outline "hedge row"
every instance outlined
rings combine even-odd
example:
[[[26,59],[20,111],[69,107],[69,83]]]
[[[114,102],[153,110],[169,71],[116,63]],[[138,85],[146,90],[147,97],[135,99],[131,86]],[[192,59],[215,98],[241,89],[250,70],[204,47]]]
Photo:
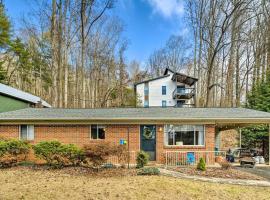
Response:
[[[35,145],[30,145],[28,142],[14,139],[8,140],[0,139],[0,167],[10,167],[16,165],[20,162],[24,161],[32,148],[36,157],[42,159],[46,161],[49,166],[60,168],[66,166],[79,166],[84,165],[93,167],[98,168],[102,166],[110,156],[117,156],[119,161],[125,163],[127,158],[127,151],[125,145],[111,145],[110,143],[94,144],[85,145],[83,148],[80,148],[75,145],[71,144],[63,144],[57,141],[47,141],[41,142]]]

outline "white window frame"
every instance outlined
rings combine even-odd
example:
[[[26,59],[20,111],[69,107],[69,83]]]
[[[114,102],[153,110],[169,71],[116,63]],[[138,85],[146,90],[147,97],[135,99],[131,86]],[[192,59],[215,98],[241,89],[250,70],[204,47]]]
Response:
[[[206,142],[206,138],[205,136],[206,134],[205,129],[206,131],[205,125],[199,124],[166,124],[163,129],[164,131],[164,145],[167,147],[205,147]],[[203,137],[204,137],[203,140],[203,145],[183,145],[185,144],[181,145],[169,145],[168,142],[168,133],[166,131],[166,125],[180,126],[187,125],[199,126],[203,126],[203,132],[204,130]],[[194,142],[195,140],[195,133],[194,135]]]
[[[35,129],[34,125],[21,124],[19,128],[19,139],[22,140],[21,136],[21,132],[22,126],[26,126],[27,136],[26,140],[29,141],[31,141],[35,139]],[[33,134],[31,135],[30,131],[32,128]]]
[[[98,124],[91,124],[90,127],[90,140],[105,140],[106,138],[106,125]],[[97,132],[99,128],[100,127],[104,127],[105,129],[105,138],[103,139],[98,138],[98,131],[97,134],[97,138],[96,139],[92,138],[92,126],[97,126]]]

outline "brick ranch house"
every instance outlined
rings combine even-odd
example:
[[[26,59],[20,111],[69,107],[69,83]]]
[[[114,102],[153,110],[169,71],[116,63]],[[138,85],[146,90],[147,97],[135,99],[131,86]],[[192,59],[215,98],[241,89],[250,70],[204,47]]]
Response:
[[[129,152],[136,152],[143,150],[149,153],[151,160],[164,164],[166,152],[180,151],[193,152],[213,152],[218,149],[219,139],[219,132],[222,130],[253,124],[270,124],[270,113],[241,108],[170,108],[152,107],[150,108],[120,108],[98,109],[67,109],[45,108],[28,108],[2,113],[0,113],[0,137],[9,138],[15,138],[29,140],[34,144],[46,140],[57,140],[64,143],[72,143],[82,147],[84,144],[95,143],[110,142],[116,144],[128,144]]]

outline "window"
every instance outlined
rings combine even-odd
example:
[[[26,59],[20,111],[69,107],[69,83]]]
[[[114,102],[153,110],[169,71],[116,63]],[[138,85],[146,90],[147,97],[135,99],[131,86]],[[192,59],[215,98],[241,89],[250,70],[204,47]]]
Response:
[[[91,125],[91,139],[105,139],[105,126],[99,125]]]
[[[165,144],[168,145],[175,145],[180,146],[189,145],[196,146],[200,146],[204,145],[204,126],[202,125],[165,125],[164,131],[165,137]]]
[[[147,81],[144,85],[144,107],[149,107],[149,84]]]
[[[177,93],[181,94],[185,94],[186,91],[185,86],[186,85],[178,85],[177,88]]]
[[[144,103],[144,107],[149,107],[149,100],[145,100]]]
[[[144,85],[144,95],[149,95],[149,83],[147,81]]]
[[[166,95],[166,86],[162,86],[162,95]]]
[[[166,107],[166,100],[162,100],[162,107]]]
[[[32,125],[21,125],[20,128],[20,139],[25,140],[34,140],[34,126]]]

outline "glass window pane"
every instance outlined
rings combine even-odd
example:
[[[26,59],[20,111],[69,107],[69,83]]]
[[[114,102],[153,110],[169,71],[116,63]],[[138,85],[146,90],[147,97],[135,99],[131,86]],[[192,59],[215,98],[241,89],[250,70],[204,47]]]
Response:
[[[204,125],[170,125],[168,124],[164,126],[164,130],[166,137],[165,135],[166,140],[165,140],[167,145],[204,145],[205,141],[204,140]]]
[[[97,125],[91,125],[91,139],[97,139]]]
[[[193,145],[195,144],[194,139],[194,131],[185,131],[181,132],[182,134],[183,145]]]
[[[144,107],[149,107],[149,101],[144,101]]]
[[[162,100],[162,107],[166,107],[166,101],[164,100]]]
[[[166,95],[166,86],[162,86],[162,95]]]
[[[21,125],[20,138],[20,139],[25,140],[27,140],[27,125]]]
[[[29,140],[34,140],[34,126],[32,125],[28,125],[28,137],[27,135],[28,139]]]
[[[167,133],[168,137],[167,135],[168,141],[168,145],[174,145],[174,133],[173,132],[169,132]]]
[[[175,132],[175,144],[173,145],[183,145],[182,136],[181,132]]]
[[[105,139],[105,127],[103,126],[99,126],[98,129],[98,139]]]

